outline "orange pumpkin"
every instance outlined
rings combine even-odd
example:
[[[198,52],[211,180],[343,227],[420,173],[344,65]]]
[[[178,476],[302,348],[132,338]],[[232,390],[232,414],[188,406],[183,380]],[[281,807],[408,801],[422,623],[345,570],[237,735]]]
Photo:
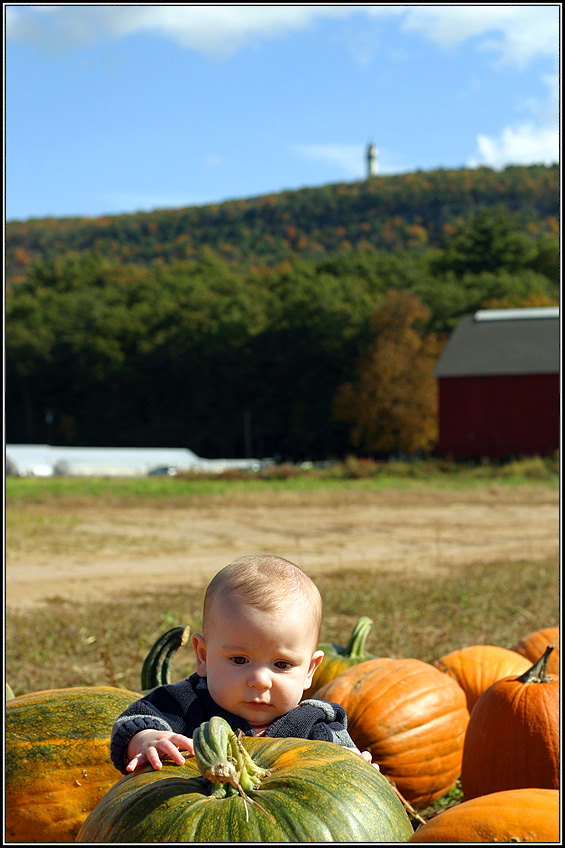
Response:
[[[554,626],[531,632],[511,646],[511,650],[525,657],[533,664],[551,643],[555,648],[550,658],[547,669],[549,674],[560,674],[559,658],[560,654],[559,649],[559,626]]]
[[[403,797],[418,810],[425,807],[443,795],[453,787],[460,773],[464,737],[469,718],[465,694],[457,682],[431,665],[416,659],[377,658],[354,666],[317,691],[314,697],[342,704],[346,710],[350,735],[360,750],[369,750],[383,773],[392,780]]]
[[[531,662],[514,651],[499,647],[488,645],[474,645],[450,652],[435,662],[435,666],[449,675],[459,683],[466,695],[469,712],[471,712],[478,699],[491,684],[500,679],[508,676],[521,674],[531,667]]]
[[[519,677],[507,677],[492,684],[477,702],[471,715],[464,743],[461,780],[465,800],[482,795],[514,789],[531,787],[553,789],[559,788],[559,677],[547,675],[547,662],[552,650],[550,645],[539,661]]]
[[[560,842],[560,814],[559,791],[554,789],[525,788],[488,794],[458,804],[433,817],[409,838],[407,842],[424,843],[463,843],[486,842],[499,843],[522,842],[538,842],[549,843]]]

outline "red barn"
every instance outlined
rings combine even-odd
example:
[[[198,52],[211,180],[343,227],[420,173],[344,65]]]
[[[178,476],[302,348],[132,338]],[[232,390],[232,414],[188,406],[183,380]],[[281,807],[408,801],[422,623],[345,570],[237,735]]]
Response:
[[[560,424],[560,334],[559,307],[545,307],[499,310],[484,310],[462,317],[439,360],[434,373],[438,380],[439,394],[439,433],[438,454],[456,459],[501,458],[551,454],[559,448]]]

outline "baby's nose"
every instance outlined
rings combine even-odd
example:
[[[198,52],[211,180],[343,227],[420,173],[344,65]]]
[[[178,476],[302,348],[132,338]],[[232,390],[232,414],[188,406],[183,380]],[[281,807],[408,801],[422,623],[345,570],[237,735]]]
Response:
[[[264,667],[255,667],[250,673],[248,679],[249,684],[252,688],[271,689],[271,676],[269,670]]]

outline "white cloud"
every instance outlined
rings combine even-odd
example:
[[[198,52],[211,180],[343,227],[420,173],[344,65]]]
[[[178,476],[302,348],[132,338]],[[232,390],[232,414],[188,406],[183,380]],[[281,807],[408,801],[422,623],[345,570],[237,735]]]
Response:
[[[115,39],[142,32],[151,32],[174,41],[184,48],[192,49],[219,60],[226,59],[242,48],[262,38],[278,37],[289,31],[307,27],[318,18],[343,18],[349,16],[356,7],[334,6],[189,5],[117,5],[110,6],[31,6],[16,10],[12,7],[6,25],[8,39],[45,49],[52,53],[64,52],[108,37]]]
[[[559,4],[493,4],[447,5],[413,6],[408,7],[402,25],[403,30],[418,32],[425,38],[443,48],[452,48],[471,38],[478,38],[478,48],[496,53],[500,63],[524,67],[537,57],[545,56],[558,57],[559,47]]]
[[[543,164],[550,165],[559,162],[559,130],[548,127],[539,127],[529,122],[515,127],[506,127],[498,138],[494,138],[479,134],[477,141],[480,155],[480,162],[473,162],[472,166],[479,164],[487,165],[494,168],[501,168],[511,164],[518,165]]]
[[[526,106],[533,114],[537,121],[548,124],[558,125],[560,116],[560,80],[558,74],[547,74],[542,76],[542,80],[548,88],[548,94],[546,100],[541,102],[534,99],[527,102]]]
[[[548,88],[548,98],[544,101],[530,100],[523,105],[532,114],[533,118],[504,128],[497,138],[480,133],[477,137],[478,156],[469,163],[472,168],[478,165],[487,165],[494,168],[500,168],[510,164],[544,164],[549,165],[560,161],[559,106],[559,75],[547,75],[542,78]]]
[[[44,31],[41,21],[32,16],[18,10],[13,6],[6,6],[5,11],[5,23],[7,38],[18,43],[27,44],[31,44],[40,42]]]
[[[523,67],[538,56],[559,56],[559,4],[392,5],[183,5],[38,5],[6,7],[6,30],[8,39],[43,49],[54,54],[90,44],[104,38],[117,39],[140,32],[150,32],[172,40],[185,48],[195,50],[218,60],[226,59],[242,48],[266,38],[276,38],[293,30],[304,29],[321,19],[343,19],[362,14],[374,20],[396,17],[404,31],[414,32],[443,49],[452,48],[471,38],[476,38],[480,49],[492,51],[501,62]],[[366,35],[351,36],[350,47],[359,62],[366,63],[371,60],[379,46],[374,32],[366,29]]]

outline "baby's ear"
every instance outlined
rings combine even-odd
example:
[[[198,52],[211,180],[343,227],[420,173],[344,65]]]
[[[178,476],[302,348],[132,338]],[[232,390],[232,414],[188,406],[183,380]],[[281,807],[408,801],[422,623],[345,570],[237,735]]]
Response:
[[[312,656],[307,674],[304,685],[304,690],[310,687],[312,683],[312,679],[315,672],[321,663],[324,657],[323,651],[317,650]]]
[[[192,633],[192,643],[196,659],[196,672],[202,677],[206,677],[206,645],[204,637],[198,633]]]

